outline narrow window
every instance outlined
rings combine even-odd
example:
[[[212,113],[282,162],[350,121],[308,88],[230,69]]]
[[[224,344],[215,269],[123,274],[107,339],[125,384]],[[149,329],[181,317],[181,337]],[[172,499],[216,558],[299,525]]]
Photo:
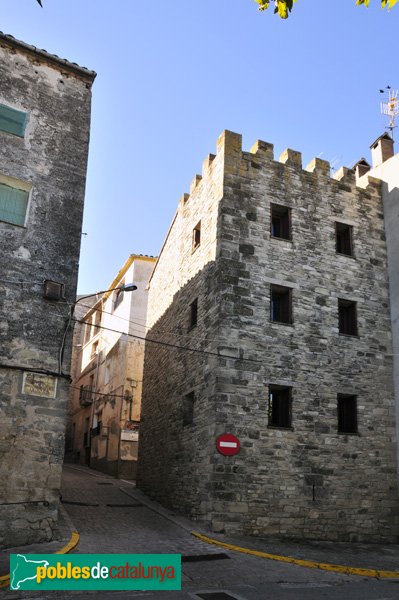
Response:
[[[192,251],[196,250],[200,245],[201,241],[201,221],[199,221],[195,228],[193,230],[192,249]]]
[[[291,427],[291,387],[275,385],[270,385],[269,388],[268,422],[269,426],[285,428]]]
[[[190,392],[190,393],[183,397],[183,426],[193,424],[194,418],[194,405],[195,397],[194,392]]]
[[[189,325],[189,329],[190,329],[196,326],[198,321],[198,298],[192,302],[190,306]]]
[[[101,324],[101,309],[99,309],[95,311],[94,316],[94,325],[97,329]]]
[[[349,225],[343,223],[335,222],[336,246],[336,252],[342,254],[349,256],[353,256],[353,227]]]
[[[357,424],[357,397],[354,395],[338,394],[337,398],[338,416],[338,432],[343,433],[357,433],[358,429]]]
[[[24,226],[25,224],[26,213],[28,204],[29,192],[0,183],[0,221],[8,222],[9,223],[20,226]]]
[[[93,359],[98,353],[99,342],[97,341],[93,343],[91,351],[91,359]]]
[[[339,327],[339,333],[349,335],[358,335],[357,324],[357,315],[356,302],[342,299],[338,299]]]
[[[271,321],[276,322],[290,324],[292,323],[292,292],[291,288],[275,285],[271,285],[270,293],[271,303]]]
[[[285,206],[275,204],[271,204],[271,236],[277,238],[291,240],[291,209]]]
[[[19,137],[24,137],[27,119],[27,115],[26,113],[9,107],[2,104],[0,104],[0,130],[5,132],[10,133]]]
[[[90,340],[91,334],[91,323],[87,322],[84,325],[84,337],[83,344],[85,344]]]

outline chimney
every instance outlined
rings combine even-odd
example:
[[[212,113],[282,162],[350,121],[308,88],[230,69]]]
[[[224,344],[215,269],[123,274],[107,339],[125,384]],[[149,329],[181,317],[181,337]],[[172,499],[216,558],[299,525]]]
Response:
[[[354,170],[356,175],[356,179],[358,179],[368,172],[369,171],[371,167],[369,163],[364,159],[366,158],[362,158],[354,165],[353,170]]]
[[[384,133],[370,146],[371,150],[373,167],[378,166],[383,163],[388,159],[394,156],[393,139],[386,133]]]

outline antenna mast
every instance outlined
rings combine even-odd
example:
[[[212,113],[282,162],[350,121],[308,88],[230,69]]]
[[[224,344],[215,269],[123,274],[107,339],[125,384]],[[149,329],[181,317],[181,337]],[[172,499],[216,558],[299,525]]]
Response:
[[[385,115],[389,116],[389,125],[385,128],[390,130],[391,136],[393,140],[393,130],[397,127],[395,124],[395,119],[398,114],[399,116],[399,108],[398,89],[396,92],[392,90],[390,86],[386,86],[387,94],[387,98],[381,104],[381,113]],[[384,90],[380,90],[380,93],[384,93]]]

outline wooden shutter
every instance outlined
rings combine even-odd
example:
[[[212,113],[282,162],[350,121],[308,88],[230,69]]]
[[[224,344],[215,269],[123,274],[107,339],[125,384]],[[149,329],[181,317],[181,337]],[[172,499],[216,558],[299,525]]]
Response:
[[[24,137],[26,125],[27,117],[27,113],[16,110],[4,105],[0,104],[0,130],[5,132],[10,133],[19,137]]]
[[[0,184],[0,221],[3,221],[17,225],[24,226],[29,194],[28,192],[2,184]]]

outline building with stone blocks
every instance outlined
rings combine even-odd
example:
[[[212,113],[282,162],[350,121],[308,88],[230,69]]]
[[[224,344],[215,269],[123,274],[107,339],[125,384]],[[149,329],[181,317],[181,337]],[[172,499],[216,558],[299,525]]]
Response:
[[[386,240],[388,256],[388,271],[390,298],[393,351],[394,379],[396,414],[399,415],[399,270],[398,266],[399,261],[399,153],[394,154],[394,146],[393,139],[387,134],[383,134],[371,145],[372,161],[372,167],[363,159],[363,168],[356,171],[359,186],[366,187],[369,179],[373,177],[381,180]],[[399,440],[399,418],[396,417],[396,439]],[[396,461],[399,465],[399,453]]]
[[[156,258],[131,254],[104,294],[100,294],[91,307],[92,298],[82,298],[77,302],[76,309],[84,312],[76,326],[77,335],[73,353],[73,363],[77,366],[73,376],[69,408],[71,426],[72,460],[118,477],[132,479],[136,477],[138,440],[140,419],[148,290],[146,289]],[[120,292],[119,287],[133,282],[138,288],[132,292]]]
[[[0,306],[0,477],[0,545],[13,546],[51,539],[58,509],[61,471],[64,451],[65,419],[69,385],[70,339],[65,324],[75,298],[89,139],[91,89],[95,73],[28,45],[4,34],[0,34]]]
[[[216,155],[209,155],[187,194],[182,197],[149,284],[148,339],[145,356],[141,435],[139,449],[138,486],[163,504],[207,523],[213,531],[327,540],[392,541],[398,538],[398,498],[395,445],[395,411],[386,242],[381,181],[369,176],[358,187],[355,171],[343,168],[331,179],[329,163],[316,158],[303,170],[299,152],[288,149],[275,161],[271,144],[259,140],[248,153],[242,151],[240,135],[226,131],[218,138]],[[242,447],[236,456],[223,456],[216,449],[216,438],[226,432],[239,438]]]

